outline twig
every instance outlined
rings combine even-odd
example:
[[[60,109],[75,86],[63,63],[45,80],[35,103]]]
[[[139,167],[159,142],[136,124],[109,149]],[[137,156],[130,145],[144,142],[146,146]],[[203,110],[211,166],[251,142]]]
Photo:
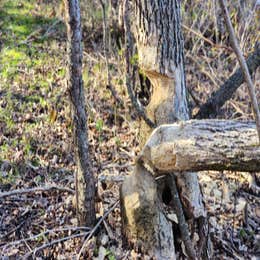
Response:
[[[73,227],[66,227],[57,229],[47,230],[40,233],[36,235],[30,237],[24,238],[23,239],[14,241],[6,245],[5,244],[5,248],[10,246],[14,246],[19,244],[23,242],[28,242],[26,241],[34,240],[42,236],[46,235],[50,233],[62,232],[72,230],[74,231],[79,230],[90,230],[90,228],[86,227],[77,227],[71,226]]]
[[[186,56],[189,58],[197,65],[201,72],[203,74],[211,80],[214,85],[218,87],[219,85],[216,81],[205,68],[205,67],[202,63],[200,59],[200,61],[196,61],[198,60],[192,56],[194,55],[191,55],[189,52]]]
[[[216,44],[207,38],[205,37],[200,33],[195,31],[187,26],[183,24],[182,23],[182,27],[187,30],[194,34],[205,41],[206,42],[210,44],[211,45],[216,48],[220,48],[230,51],[232,51],[232,49],[226,46],[221,45],[217,44]]]
[[[226,1],[224,0],[220,0],[220,5],[222,9],[226,23],[226,25],[230,35],[230,39],[232,47],[236,55],[239,62],[246,82],[247,82],[249,93],[251,100],[253,108],[254,115],[255,117],[257,130],[259,139],[259,144],[260,142],[260,115],[259,108],[255,92],[255,90],[249,71],[244,57],[240,48],[232,25],[227,7]]]
[[[108,44],[108,36],[107,21],[106,10],[106,6],[105,2],[102,1],[104,0],[99,0],[100,4],[102,8],[102,12],[103,28],[103,44],[105,59],[106,67],[107,81],[106,88],[109,89],[112,95],[115,99],[117,103],[121,106],[123,106],[124,103],[123,102],[119,97],[116,91],[112,85],[111,82],[111,77],[109,69],[109,62],[108,55],[109,51]]]
[[[80,260],[80,257],[83,252],[83,251],[89,240],[93,235],[101,224],[104,219],[114,210],[119,203],[119,201],[117,201],[100,219],[95,226],[91,231],[86,239],[83,244],[77,256],[77,260]]]
[[[37,252],[42,250],[46,248],[54,245],[55,244],[66,241],[67,240],[83,236],[85,236],[90,233],[89,232],[85,232],[83,233],[77,234],[61,238],[61,239],[54,240],[48,243],[41,245],[43,246],[38,247],[33,250],[29,252],[24,256],[23,257],[22,259],[28,259],[28,257],[32,255],[33,253],[34,257]]]
[[[196,253],[194,247],[190,238],[188,225],[187,225],[184,214],[180,199],[178,193],[176,182],[174,174],[172,174],[168,177],[171,184],[171,188],[173,203],[178,220],[178,223],[181,235],[182,240],[185,246],[186,252],[190,260],[191,259],[196,259]]]
[[[21,230],[20,229],[24,224],[26,221],[27,220],[24,220],[20,222],[19,225],[16,226],[11,230],[7,233],[1,236],[0,238],[1,240],[8,237],[9,235],[17,231],[17,230]],[[28,210],[27,212],[29,212]]]
[[[0,194],[0,198],[4,198],[9,196],[20,195],[33,192],[43,192],[48,191],[54,189],[66,192],[72,193],[76,192],[75,191],[69,188],[53,185],[49,186],[41,187],[30,188],[28,189],[19,189],[6,192],[1,192]]]
[[[107,28],[106,10],[105,2],[102,1],[104,0],[99,0],[100,3],[102,8],[102,12],[103,28],[103,44],[105,59],[106,65],[107,81],[107,85],[111,85],[111,78],[109,70],[108,52],[107,43],[108,45],[107,33],[108,35]]]
[[[115,100],[118,104],[119,106],[123,106],[124,104],[123,100],[119,97],[116,91],[112,85],[110,84],[109,86],[109,84],[105,87],[108,89],[109,89],[112,95],[115,99]]]
[[[62,22],[61,20],[56,20],[53,24],[49,26],[49,27],[46,31],[41,38],[41,39],[45,37],[50,35],[50,31],[58,24]]]
[[[44,28],[43,27],[36,30],[31,33],[25,40],[20,42],[19,44],[18,42],[18,46],[23,45],[24,43],[24,45],[28,44],[33,41],[36,40],[42,40],[42,39],[51,35],[50,31],[58,24],[62,22],[62,20],[57,20],[53,22],[48,28],[43,35],[39,36],[36,35],[39,34],[43,32],[44,30]]]
[[[152,128],[156,128],[156,124],[153,121],[148,118],[142,105],[137,100],[135,97],[133,90],[131,86],[130,73],[130,52],[132,45],[132,43],[130,31],[129,16],[128,17],[129,9],[129,5],[128,0],[124,0],[124,19],[125,39],[125,54],[126,70],[126,74],[125,81],[128,93],[132,103],[138,114],[146,123],[146,124]]]

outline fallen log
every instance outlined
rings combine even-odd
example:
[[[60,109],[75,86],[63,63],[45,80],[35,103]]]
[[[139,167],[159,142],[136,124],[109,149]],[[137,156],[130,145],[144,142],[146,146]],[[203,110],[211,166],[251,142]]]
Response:
[[[163,125],[155,129],[151,136],[148,140],[140,154],[137,161],[151,168],[156,176],[167,173],[179,171],[226,170],[256,172],[260,172],[260,148],[257,135],[256,127],[253,122],[243,122],[227,120],[191,120],[184,122],[166,125]]]

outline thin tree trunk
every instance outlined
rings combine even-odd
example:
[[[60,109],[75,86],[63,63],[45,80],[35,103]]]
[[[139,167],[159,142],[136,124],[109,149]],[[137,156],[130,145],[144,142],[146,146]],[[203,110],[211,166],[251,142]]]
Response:
[[[71,103],[73,127],[73,133],[75,154],[77,163],[77,170],[75,176],[76,198],[76,202],[77,214],[79,225],[93,226],[96,220],[95,213],[95,181],[94,176],[91,170],[88,142],[87,127],[87,116],[85,108],[85,99],[82,75],[82,48],[81,44],[82,38],[81,30],[80,9],[79,0],[64,0],[66,13],[67,33],[68,41],[67,45],[68,59],[67,82],[69,95]]]

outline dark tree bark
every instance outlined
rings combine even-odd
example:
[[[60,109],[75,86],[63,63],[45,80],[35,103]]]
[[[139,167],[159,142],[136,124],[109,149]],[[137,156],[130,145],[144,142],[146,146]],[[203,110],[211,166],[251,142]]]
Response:
[[[67,78],[68,91],[71,103],[73,128],[73,133],[75,154],[77,162],[77,170],[75,176],[76,198],[76,202],[77,214],[79,225],[94,226],[96,217],[95,214],[95,180],[91,169],[89,153],[87,129],[87,114],[85,108],[85,99],[82,75],[82,40],[80,11],[79,0],[64,0],[66,13],[67,35],[68,40],[67,43],[68,61]]]
[[[217,115],[222,106],[231,98],[234,93],[244,81],[244,77],[241,68],[238,68],[235,73],[231,75],[229,79],[215,92],[214,92],[206,102],[206,103],[201,106],[198,112],[194,117],[198,119],[215,118]],[[249,71],[250,74],[252,75],[260,65],[260,44],[256,44],[256,46],[254,52],[248,57],[246,61]]]

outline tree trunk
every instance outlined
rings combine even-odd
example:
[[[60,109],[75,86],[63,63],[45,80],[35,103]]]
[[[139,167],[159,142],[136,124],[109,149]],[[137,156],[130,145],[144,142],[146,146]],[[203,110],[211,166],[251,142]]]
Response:
[[[135,18],[135,36],[137,44],[139,62],[139,66],[152,83],[153,89],[150,102],[147,107],[147,114],[150,119],[158,125],[168,123],[172,123],[181,120],[189,120],[189,111],[187,103],[185,80],[183,50],[183,42],[181,30],[180,7],[180,0],[134,0]],[[185,214],[192,218],[196,218],[205,217],[206,213],[202,201],[202,197],[196,173],[187,172],[185,175],[178,176],[178,188],[181,190],[180,197],[184,205]],[[152,130],[144,121],[141,124],[140,136],[141,142],[143,145],[152,131]],[[136,178],[141,182],[144,178],[142,171],[130,177],[131,179]],[[126,195],[124,191],[127,185],[127,181],[122,186],[121,195],[123,203]],[[128,187],[132,193],[138,193],[137,187]],[[161,210],[160,206],[156,206],[157,216]],[[139,240],[145,240],[140,234]],[[126,213],[122,217],[127,219]],[[166,226],[165,232],[170,228]],[[149,224],[154,225],[153,220]],[[139,204],[139,209],[143,206]],[[156,195],[160,197],[161,193]],[[125,228],[128,228],[126,222]],[[159,244],[158,240],[155,244]],[[151,242],[150,246],[153,246]]]
[[[148,0],[142,0],[140,1],[135,1],[136,21],[136,31],[135,33],[137,41],[139,61],[139,65],[152,83],[153,87],[153,91],[149,105],[147,107],[147,114],[150,119],[158,125],[168,123],[172,123],[178,120],[189,120],[189,112],[187,103],[185,79],[183,51],[183,40],[181,31],[180,4],[179,0],[170,1]],[[186,183],[185,191],[186,211],[189,215],[197,218],[206,214],[202,202],[202,197],[196,174],[187,173],[182,181],[177,183]],[[141,133],[142,144],[146,141],[152,130],[149,126],[142,122]]]
[[[95,183],[94,177],[91,168],[89,154],[87,128],[87,115],[85,109],[85,99],[82,75],[82,48],[81,43],[82,37],[81,30],[80,11],[79,0],[64,0],[65,5],[68,41],[67,45],[68,59],[67,82],[71,105],[72,113],[74,146],[77,163],[77,171],[75,175],[76,199],[76,206],[79,225],[84,226],[93,226],[95,223]]]
[[[220,171],[227,170],[237,171],[256,172],[260,171],[260,150],[255,123],[251,122],[243,122],[223,120],[192,120],[177,124],[163,125],[155,130],[145,145],[141,152],[138,160],[151,168],[156,176],[167,173],[183,171],[214,170]]]
[[[124,244],[134,246],[137,250],[147,254],[151,257],[155,257],[155,259],[176,259],[175,255],[173,235],[171,222],[166,217],[161,209],[161,204],[157,192],[157,185],[153,176],[141,165],[137,165],[133,174],[126,179],[123,184],[120,191],[122,217]]]

